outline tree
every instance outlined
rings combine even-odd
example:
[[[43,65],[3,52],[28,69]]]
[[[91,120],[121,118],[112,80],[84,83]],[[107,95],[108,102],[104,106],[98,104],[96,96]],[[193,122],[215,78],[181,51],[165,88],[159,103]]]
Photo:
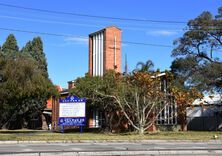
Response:
[[[31,41],[27,42],[27,43],[23,49],[22,50],[23,53],[27,55],[30,55],[38,64],[39,69],[41,69],[42,70],[45,77],[48,78],[47,62],[46,59],[43,49],[43,45],[42,41],[40,37],[36,37]]]
[[[172,53],[173,56],[182,56],[190,55],[198,57],[200,59],[210,62],[216,62],[220,63],[217,58],[215,58],[213,54],[222,46],[222,37],[221,39],[222,34],[221,30],[222,24],[222,20],[217,19],[213,18],[212,14],[209,12],[203,12],[202,14],[193,20],[190,20],[187,25],[188,25],[188,31],[180,38],[174,41],[174,43],[176,46]]]
[[[109,70],[110,71],[106,71],[103,77],[95,76],[93,76],[93,77],[88,74],[85,75],[85,77],[79,78],[76,79],[75,84],[75,88],[73,88],[70,92],[70,93],[80,97],[86,97],[87,99],[87,108],[94,107],[98,108],[104,114],[105,120],[103,123],[103,130],[109,131],[113,131],[113,129],[121,123],[122,118],[117,119],[117,124],[114,125],[113,118],[119,118],[116,116],[116,111],[119,110],[119,109],[114,100],[114,99],[108,97],[104,97],[95,92],[95,90],[99,91],[106,94],[110,94],[115,90],[117,86],[117,81],[115,80],[119,80],[120,74],[116,74],[115,71]]]
[[[218,11],[219,15],[222,15],[222,7],[219,7]]]
[[[177,115],[178,122],[181,126],[181,130],[184,131],[188,130],[187,129],[187,119],[186,112],[188,107],[193,107],[192,103],[198,98],[202,98],[204,96],[195,88],[191,88],[187,89],[183,88],[180,88],[174,85],[170,88],[170,91],[174,98],[177,105],[177,109],[178,117]]]
[[[3,82],[0,83],[0,92],[2,99],[4,107],[4,112],[1,117],[3,119],[3,123],[7,124],[11,119],[18,120],[19,123],[23,124],[23,119],[31,119],[40,115],[45,107],[46,101],[53,91],[54,87],[50,81],[43,76],[42,71],[38,69],[34,61],[30,59],[26,59],[18,56],[16,60],[11,60],[7,61],[2,71],[3,75]]]
[[[5,64],[3,53],[1,51],[1,47],[0,50],[0,87],[3,80],[3,72],[2,71]],[[4,102],[4,97],[0,96],[0,114],[3,114],[5,110],[5,106],[3,102]],[[0,115],[0,126],[1,124],[3,119]],[[0,95],[2,95],[2,91],[0,88]]]
[[[177,57],[177,59],[173,61],[171,68],[175,74],[177,78],[181,81],[181,85],[183,85],[186,87],[195,87],[201,91],[207,91],[211,90],[216,91],[220,91],[222,84],[222,63],[219,58],[215,57],[215,53],[221,49],[222,45],[222,20],[213,17],[213,15],[209,12],[203,12],[202,14],[193,20],[190,20],[187,25],[188,29],[181,38],[174,41],[175,47],[172,52],[172,56]]]
[[[17,125],[17,127],[13,124],[14,128],[20,128],[28,126],[24,125],[32,118],[40,117],[45,106],[46,102],[50,95],[56,94],[56,90],[51,81],[48,78],[47,79],[43,70],[39,68],[38,62],[31,57],[23,53],[17,52],[18,48],[14,48],[17,46],[12,46],[16,38],[10,37],[3,45],[4,48],[0,54],[0,106],[1,110],[0,119],[0,127],[12,128],[10,125],[10,121],[14,120]],[[5,52],[10,48],[10,54],[18,53],[13,58],[8,56]],[[12,45],[10,46],[10,42]]]
[[[3,54],[6,58],[15,58],[19,51],[19,48],[17,44],[17,41],[14,35],[12,34],[10,34],[7,38],[2,47],[2,50],[1,50]]]
[[[165,106],[170,104],[171,100],[171,96],[166,93],[161,91],[160,86],[161,82],[161,78],[159,76],[160,72],[154,72],[150,73],[146,72],[134,72],[133,74],[126,77],[121,77],[117,82],[116,88],[109,94],[96,90],[95,92],[100,95],[104,97],[114,98],[116,104],[120,109],[125,117],[128,121],[131,126],[141,134],[142,134],[154,124],[158,116],[162,111],[165,107]]]
[[[150,60],[146,61],[145,63],[141,62],[138,62],[136,67],[135,71],[144,72],[152,72],[153,71],[154,63]]]

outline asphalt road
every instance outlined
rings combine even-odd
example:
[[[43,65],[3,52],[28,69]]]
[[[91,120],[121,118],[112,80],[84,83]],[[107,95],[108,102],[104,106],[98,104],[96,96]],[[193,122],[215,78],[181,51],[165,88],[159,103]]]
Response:
[[[107,142],[103,142],[95,143],[91,142],[87,143],[88,142],[82,143],[34,143],[4,144],[0,144],[0,155],[31,155],[35,156],[46,155],[101,155],[162,155],[218,155],[222,155],[222,145],[220,141],[198,142],[184,141],[152,141],[147,142],[112,142],[114,143]]]

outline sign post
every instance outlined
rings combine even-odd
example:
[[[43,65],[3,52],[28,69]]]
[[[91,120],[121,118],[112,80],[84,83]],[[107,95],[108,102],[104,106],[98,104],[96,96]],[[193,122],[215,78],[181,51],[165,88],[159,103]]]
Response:
[[[58,125],[61,126],[61,132],[64,133],[64,127],[67,126],[78,126],[80,127],[80,131],[82,134],[82,126],[85,126],[86,124],[86,99],[84,98],[79,98],[75,96],[69,96],[64,99],[60,99],[59,102],[59,120]]]

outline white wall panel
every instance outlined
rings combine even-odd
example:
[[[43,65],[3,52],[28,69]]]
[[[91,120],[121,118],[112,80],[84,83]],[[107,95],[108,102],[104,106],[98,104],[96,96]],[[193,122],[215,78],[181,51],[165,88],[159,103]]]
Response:
[[[93,46],[92,54],[93,52],[92,56],[93,54],[93,77],[95,74],[95,36],[93,36],[92,40],[93,38],[93,43],[92,48]]]
[[[100,69],[101,65],[100,54],[101,56],[100,51],[100,45],[101,43],[100,38],[100,34],[98,34],[98,75],[101,76]]]
[[[101,75],[103,75],[104,66],[103,59],[103,55],[104,57],[103,52],[104,54],[103,46],[104,42],[103,44],[104,40],[103,42],[103,33],[101,33]]]
[[[104,43],[103,38],[103,32],[95,34],[94,33],[93,40],[93,76],[103,76],[103,72],[104,68],[103,70],[104,65],[103,64],[104,60],[103,56],[104,58],[104,51],[103,47]]]
[[[98,74],[97,72],[98,72],[97,68],[98,70],[98,58],[97,60],[98,54],[98,39],[96,34],[95,37],[95,76],[99,75]]]

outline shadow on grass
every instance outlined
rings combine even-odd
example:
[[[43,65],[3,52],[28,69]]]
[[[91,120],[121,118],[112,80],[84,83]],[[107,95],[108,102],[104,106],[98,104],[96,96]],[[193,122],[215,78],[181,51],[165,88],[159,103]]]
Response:
[[[12,134],[16,133],[14,134],[19,133],[23,134],[34,133],[48,133],[52,131],[40,130],[34,130],[24,129],[20,129],[18,130],[0,130],[0,134]]]

